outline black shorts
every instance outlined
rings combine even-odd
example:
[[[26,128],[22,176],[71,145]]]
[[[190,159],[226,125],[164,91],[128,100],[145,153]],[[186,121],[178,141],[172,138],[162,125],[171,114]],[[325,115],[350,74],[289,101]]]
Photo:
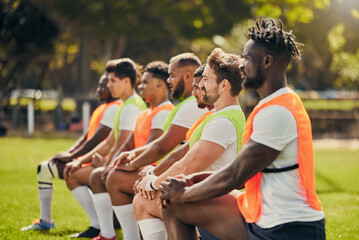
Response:
[[[208,232],[202,228],[198,227],[197,226],[198,231],[200,234],[202,240],[220,240],[220,239]]]
[[[293,222],[281,224],[272,228],[264,229],[260,228],[259,226],[254,223],[245,223],[247,228],[250,240],[295,240],[324,240],[326,239],[324,218],[322,220],[311,222]]]

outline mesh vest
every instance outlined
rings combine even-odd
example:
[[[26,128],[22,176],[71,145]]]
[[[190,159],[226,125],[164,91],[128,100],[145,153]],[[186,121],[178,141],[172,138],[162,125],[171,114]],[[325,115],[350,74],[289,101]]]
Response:
[[[174,104],[166,104],[164,105],[155,107],[152,109],[148,109],[142,112],[137,118],[134,133],[134,140],[135,148],[145,145],[147,141],[150,134],[151,130],[152,121],[156,114],[163,110],[170,110],[170,111],[174,108]]]
[[[86,138],[86,140],[91,139],[95,134],[103,116],[103,115],[107,108],[115,104],[117,105],[121,105],[123,103],[116,100],[109,103],[106,103],[102,104],[95,109],[91,116],[89,124],[88,132]]]
[[[282,106],[289,110],[293,115],[297,124],[298,138],[298,159],[300,178],[306,192],[306,196],[308,203],[314,210],[322,210],[321,204],[315,192],[315,182],[314,161],[311,126],[310,120],[304,107],[298,95],[291,93],[285,93],[269,101],[258,107],[256,107],[248,117],[243,136],[243,144],[245,144],[249,139],[253,131],[253,120],[256,114],[262,109],[269,106],[274,105]],[[237,196],[237,204],[242,214],[248,223],[252,223],[258,221],[262,210],[260,190],[262,172],[259,172],[245,183],[245,193],[241,194]]]
[[[131,104],[135,105],[136,106],[142,111],[146,109],[147,108],[146,104],[140,96],[136,95],[133,96],[135,97],[132,97],[126,100],[119,108],[116,113],[115,119],[114,122],[114,126],[113,131],[114,135],[114,139],[115,141],[118,137],[119,131],[120,118],[122,110],[126,105]]]
[[[191,148],[200,138],[202,134],[202,132],[206,124],[210,122],[213,119],[220,116],[228,118],[234,125],[236,129],[237,133],[237,153],[239,152],[242,146],[242,137],[244,129],[245,123],[245,117],[242,111],[240,110],[228,110],[219,113],[210,115],[205,118],[202,122],[194,131],[192,135],[189,140],[189,147]]]

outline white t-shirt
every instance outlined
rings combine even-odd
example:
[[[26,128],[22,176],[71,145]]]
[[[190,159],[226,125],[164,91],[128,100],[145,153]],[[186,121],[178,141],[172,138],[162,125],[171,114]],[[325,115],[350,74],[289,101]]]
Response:
[[[120,105],[116,104],[113,104],[106,109],[100,122],[100,124],[110,128],[112,129],[113,127],[115,116],[118,109]],[[121,100],[117,100],[115,101],[121,102]]]
[[[124,106],[122,110],[120,115],[119,130],[125,130],[134,131],[135,127],[136,120],[140,113],[141,113],[141,109],[135,105],[133,104],[126,104],[128,105]],[[134,97],[134,95],[133,95],[128,98],[129,99]]]
[[[208,123],[204,126],[201,137],[200,139],[212,142],[222,146],[225,150],[218,159],[207,168],[206,171],[214,171],[218,170],[222,168],[226,165],[233,161],[237,153],[237,132],[235,127],[231,120],[225,117],[221,116],[213,119]],[[215,112],[211,115],[215,115],[221,112],[232,110],[241,110],[240,105],[233,105],[226,107],[217,112]]]
[[[202,109],[198,108],[197,104],[196,99],[190,99],[181,106],[180,107],[177,112],[171,124],[172,126],[172,124],[189,129],[201,116],[207,112],[209,112],[207,108]]]
[[[151,129],[159,129],[163,130],[163,126],[165,121],[167,117],[170,112],[170,110],[164,109],[160,111],[153,117],[151,124]],[[170,101],[166,101],[158,105],[158,107],[169,104],[171,104],[171,102]]]
[[[307,202],[305,190],[300,181],[301,181],[298,169],[276,173],[262,173],[261,188],[262,211],[260,219],[255,223],[262,228],[270,228],[284,223],[296,221],[304,221],[304,222],[321,220],[324,216],[323,211],[319,211],[311,208]],[[255,116],[253,120],[253,132],[250,138],[256,142],[267,146],[281,152],[278,156],[268,168],[281,168],[291,166],[298,163],[298,136],[295,118],[289,110],[281,106],[274,105],[261,109]],[[285,93],[294,92],[288,88],[283,88],[278,90],[274,93],[261,100],[258,105],[259,106],[272,99]]]

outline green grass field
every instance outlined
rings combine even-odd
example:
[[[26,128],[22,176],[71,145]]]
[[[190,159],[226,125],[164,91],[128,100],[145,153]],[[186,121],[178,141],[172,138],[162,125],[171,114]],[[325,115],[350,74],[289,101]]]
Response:
[[[90,225],[89,219],[67,189],[64,182],[56,179],[52,208],[52,218],[54,219],[56,228],[48,233],[30,232],[19,232],[20,228],[31,223],[33,219],[39,217],[39,203],[36,178],[36,167],[39,162],[68,147],[73,143],[75,139],[13,138],[0,138],[0,158],[1,162],[0,175],[0,239],[68,239],[67,235],[83,230]],[[326,222],[327,240],[342,239],[359,239],[359,150],[337,149],[333,150],[315,150],[317,179],[317,190],[326,215]],[[121,237],[120,232],[117,237]]]

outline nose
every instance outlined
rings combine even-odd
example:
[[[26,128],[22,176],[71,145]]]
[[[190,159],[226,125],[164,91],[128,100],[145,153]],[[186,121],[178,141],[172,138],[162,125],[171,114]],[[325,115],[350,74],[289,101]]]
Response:
[[[244,59],[240,59],[239,62],[239,66],[240,70],[243,70],[244,68]]]
[[[204,82],[202,77],[198,85],[198,86],[201,90],[202,87],[204,87],[203,81]]]
[[[107,88],[110,88],[111,86],[111,81],[108,81],[107,85],[106,83]]]
[[[169,84],[172,84],[172,81],[170,76],[167,80],[168,85]]]

